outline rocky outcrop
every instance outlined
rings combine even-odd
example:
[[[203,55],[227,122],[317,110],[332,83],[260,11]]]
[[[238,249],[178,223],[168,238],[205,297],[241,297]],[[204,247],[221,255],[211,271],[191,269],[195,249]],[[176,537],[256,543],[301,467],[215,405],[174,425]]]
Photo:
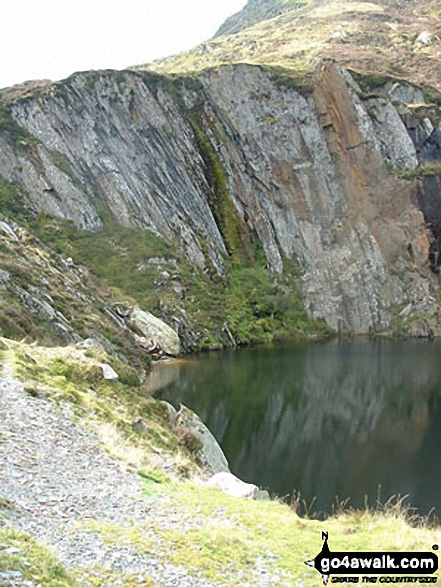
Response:
[[[221,264],[221,253],[225,252],[221,237],[211,214],[204,192],[207,188],[200,157],[195,152],[194,137],[180,114],[176,102],[164,91],[154,92],[141,76],[129,73],[96,75],[92,73],[74,76],[62,84],[53,86],[45,95],[34,101],[18,102],[12,107],[13,117],[21,127],[25,127],[34,139],[14,150],[7,142],[0,140],[0,173],[11,182],[18,179],[38,207],[52,214],[71,220],[81,228],[97,230],[103,223],[97,210],[104,205],[125,226],[131,225],[149,229],[167,239],[179,239],[192,260],[203,267],[204,260],[195,232],[203,235],[217,265]]]
[[[233,497],[260,500],[270,500],[269,493],[253,484],[247,483],[239,479],[230,472],[228,462],[222,450],[215,437],[196,414],[181,403],[179,412],[173,415],[174,432],[179,442],[191,451],[201,464],[203,471],[211,475],[205,485],[209,487],[216,488]],[[167,403],[167,409],[174,409]]]
[[[135,339],[135,333],[129,329],[110,303],[106,284],[96,278],[92,279],[87,271],[75,265],[72,260],[56,253],[24,228],[13,222],[7,223],[4,218],[0,223],[0,334],[8,338],[23,339],[27,338],[51,346],[79,344],[84,348],[97,350],[108,355],[116,355],[142,371],[150,362],[150,355]],[[119,376],[107,365],[102,365],[103,377],[116,380]]]
[[[382,329],[389,322],[389,308],[403,304],[406,297],[404,284],[388,270],[392,263],[402,265],[415,274],[412,278],[415,298],[424,295],[416,272],[424,266],[429,251],[421,214],[411,201],[412,185],[391,175],[387,165],[416,166],[415,150],[398,115],[390,116],[390,143],[377,133],[369,111],[376,105],[378,111],[385,111],[384,99],[364,101],[359,96],[359,90],[350,76],[331,65],[324,65],[318,73],[313,94],[303,95],[278,86],[264,72],[246,67],[226,67],[203,78],[222,119],[228,121],[226,137],[221,141],[220,155],[229,173],[230,193],[237,195],[236,204],[260,237],[268,259],[274,270],[281,271],[283,257],[296,258],[304,269],[302,288],[307,308],[313,317],[324,317],[332,327],[365,330],[370,327]],[[410,244],[415,254],[414,260],[410,259],[406,249]]]
[[[9,113],[20,132],[12,133],[9,127],[0,131],[0,174],[24,188],[33,206],[74,222],[78,227],[98,231],[110,213],[122,225],[144,228],[178,245],[195,265],[224,275],[227,254],[253,262],[252,242],[258,239],[272,272],[282,273],[285,259],[296,262],[302,273],[300,288],[310,317],[324,318],[331,328],[364,332],[388,327],[393,309],[419,303],[427,293],[429,244],[422,213],[415,204],[415,183],[396,174],[415,171],[419,160],[418,148],[404,122],[411,108],[405,102],[421,98],[411,84],[396,84],[366,96],[349,73],[328,62],[321,65],[310,89],[279,77],[274,71],[245,65],[227,66],[201,73],[198,80],[164,78],[141,72],[79,73],[62,82],[44,87],[30,96],[9,95]],[[423,148],[435,149],[435,138]],[[177,339],[172,350],[166,354],[177,354]],[[417,132],[428,135],[430,126]],[[185,320],[176,328],[182,330]]]

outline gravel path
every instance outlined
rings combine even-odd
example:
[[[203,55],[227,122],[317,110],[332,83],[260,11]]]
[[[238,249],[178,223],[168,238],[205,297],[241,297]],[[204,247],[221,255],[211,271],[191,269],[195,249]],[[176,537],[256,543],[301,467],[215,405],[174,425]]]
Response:
[[[143,490],[141,478],[127,471],[124,464],[108,457],[94,433],[75,424],[69,412],[68,406],[60,408],[48,400],[33,397],[25,392],[21,383],[7,375],[0,380],[0,497],[9,499],[19,512],[12,515],[12,523],[43,543],[48,544],[66,568],[84,568],[86,577],[94,568],[112,571],[115,577],[103,579],[102,585],[122,585],[117,573],[136,576],[139,586],[148,577],[159,587],[218,587],[214,583],[189,575],[185,569],[168,563],[155,552],[161,552],[160,541],[154,528],[186,528],[201,525],[202,521],[192,517],[183,517],[169,496],[155,493],[148,497]],[[128,527],[134,521],[142,527],[143,537],[152,541],[152,547],[142,554],[129,543],[104,540],[102,533],[93,530],[93,524],[116,524],[121,527]],[[257,577],[253,585],[264,587],[275,585],[281,577],[273,576],[263,569],[256,569]],[[18,586],[31,584],[0,570],[0,585]],[[90,585],[86,578],[82,584]]]

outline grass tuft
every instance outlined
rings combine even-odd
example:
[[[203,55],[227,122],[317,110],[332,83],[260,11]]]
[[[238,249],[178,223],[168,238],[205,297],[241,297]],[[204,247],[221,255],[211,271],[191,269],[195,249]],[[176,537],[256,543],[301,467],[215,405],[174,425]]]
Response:
[[[47,587],[78,587],[78,584],[72,576],[66,571],[53,554],[45,547],[39,544],[27,534],[12,528],[0,528],[0,542],[3,546],[0,550],[0,570],[6,572],[12,572],[19,573],[22,579]],[[9,549],[14,553],[8,554]]]

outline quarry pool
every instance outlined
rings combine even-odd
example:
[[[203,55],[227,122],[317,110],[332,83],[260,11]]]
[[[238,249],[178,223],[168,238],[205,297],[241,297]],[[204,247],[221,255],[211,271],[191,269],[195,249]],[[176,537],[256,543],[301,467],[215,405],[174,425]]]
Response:
[[[181,362],[159,365],[153,371],[151,382],[156,397],[177,405],[181,402],[196,412],[217,438],[230,464],[231,471],[242,479],[268,489],[273,494],[289,496],[298,491],[314,513],[331,513],[337,502],[348,500],[349,507],[362,507],[366,500],[373,506],[378,498],[384,503],[392,496],[409,496],[406,501],[424,515],[433,509],[441,518],[441,341],[358,341],[248,349],[200,355]]]

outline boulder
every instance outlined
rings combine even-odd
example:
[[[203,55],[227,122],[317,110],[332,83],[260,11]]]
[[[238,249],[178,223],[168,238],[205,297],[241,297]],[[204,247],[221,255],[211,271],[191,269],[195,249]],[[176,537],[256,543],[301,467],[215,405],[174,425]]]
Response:
[[[264,500],[269,500],[269,495],[267,491],[260,490],[256,485],[243,482],[232,474],[225,472],[221,472],[214,475],[206,484],[208,486],[217,488],[224,492],[224,493],[233,497]]]
[[[420,33],[415,42],[416,45],[423,46],[427,46],[431,45],[438,40],[438,36],[434,35],[428,31],[424,31]]]
[[[212,474],[224,472],[229,473],[229,468],[227,460],[222,450],[214,436],[196,414],[182,404],[176,418],[176,427],[188,429],[200,442],[202,446],[197,455],[201,462],[202,466]]]
[[[179,355],[180,349],[180,341],[176,332],[164,322],[148,312],[143,311],[139,308],[135,308],[130,315],[130,324],[133,329],[141,333],[146,340],[152,342],[154,347],[160,348],[162,352],[173,357]]]
[[[146,422],[143,419],[139,418],[139,419],[133,421],[132,423],[132,427],[133,431],[139,434],[142,434],[147,432],[148,430],[148,426]]]
[[[103,363],[99,365],[102,370],[103,376],[105,380],[110,381],[118,381],[118,375],[111,366]]]
[[[77,344],[81,341],[81,337],[68,325],[64,324],[60,322],[53,322],[52,325],[53,330],[56,331],[58,337],[62,338],[66,344]]]
[[[2,269],[0,269],[0,284],[6,284],[10,279],[10,273]]]
[[[17,236],[11,227],[6,223],[2,221],[0,221],[0,231],[7,235],[9,237],[16,241],[20,241],[19,240]]]
[[[112,355],[113,353],[112,345],[109,340],[98,332],[93,332],[89,337],[79,342],[78,345],[84,348],[94,348],[108,355]]]
[[[422,339],[433,340],[434,336],[434,333],[432,329],[429,325],[425,320],[421,320],[411,325],[409,332],[410,336],[417,339]]]

